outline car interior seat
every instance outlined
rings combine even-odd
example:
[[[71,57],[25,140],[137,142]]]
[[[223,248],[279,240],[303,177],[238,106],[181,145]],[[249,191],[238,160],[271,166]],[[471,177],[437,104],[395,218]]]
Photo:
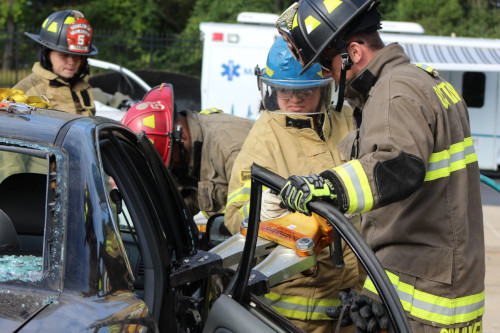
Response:
[[[11,220],[19,239],[21,249],[36,250],[42,250],[46,216],[47,184],[47,175],[34,173],[17,173],[9,176],[0,183],[0,208]]]
[[[13,249],[17,249],[19,245],[19,242],[17,234],[13,224],[10,218],[4,212],[0,210],[0,251],[8,250]]]

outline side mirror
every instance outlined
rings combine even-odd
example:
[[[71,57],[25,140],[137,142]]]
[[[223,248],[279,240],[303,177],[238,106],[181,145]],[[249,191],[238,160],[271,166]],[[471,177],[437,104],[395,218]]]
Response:
[[[209,249],[216,246],[223,242],[227,239],[233,236],[225,226],[224,221],[224,214],[220,213],[211,216],[207,221],[206,234],[206,240]]]

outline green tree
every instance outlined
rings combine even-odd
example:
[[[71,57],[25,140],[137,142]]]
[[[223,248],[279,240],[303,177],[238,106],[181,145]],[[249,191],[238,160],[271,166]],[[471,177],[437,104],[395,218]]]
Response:
[[[295,1],[289,0],[276,1],[264,0],[244,1],[246,0],[220,0],[216,1],[210,0],[198,0],[190,17],[184,32],[192,34],[199,33],[199,24],[202,22],[216,22],[235,23],[237,16],[240,12],[251,12],[274,13],[279,14],[283,11]]]
[[[459,0],[399,0],[397,4],[397,21],[406,21],[417,22],[423,26],[427,34],[434,35],[449,35],[453,32],[455,32],[458,25],[463,23],[464,12]]]

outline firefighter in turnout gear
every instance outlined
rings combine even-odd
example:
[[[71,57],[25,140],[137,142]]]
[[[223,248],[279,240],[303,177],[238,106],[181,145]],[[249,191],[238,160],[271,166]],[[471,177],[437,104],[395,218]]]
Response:
[[[201,211],[208,217],[217,213],[224,213],[230,176],[232,167],[244,141],[254,122],[251,120],[224,113],[220,110],[211,108],[197,112],[189,110],[177,111],[173,98],[173,87],[169,84],[162,84],[152,89],[144,96],[143,101],[133,106],[125,115],[122,122],[136,132],[145,131],[146,135],[153,141],[156,148],[176,179],[179,189],[188,209],[193,216]],[[156,119],[156,123],[151,123],[152,119]]]
[[[52,13],[43,23],[39,35],[24,32],[25,34],[39,44],[38,62],[34,64],[31,74],[16,84],[13,88],[24,91],[26,95],[39,96],[50,104],[55,109],[87,116],[95,115],[95,109],[94,100],[90,86],[83,78],[89,74],[88,56],[96,55],[99,51],[92,43],[92,28],[81,12],[70,10],[65,10]]]
[[[340,112],[330,109],[333,80],[322,76],[320,65],[313,66],[300,77],[301,65],[293,58],[284,40],[279,37],[270,49],[265,70],[256,69],[256,73],[262,97],[261,115],[250,132],[234,164],[229,187],[229,193],[225,220],[226,226],[233,234],[239,231],[242,219],[248,217],[250,198],[250,169],[253,162],[284,177],[296,174],[320,172],[331,165],[341,165],[345,160],[343,156],[335,147],[352,128],[352,111],[347,107]],[[359,265],[354,255],[344,243],[345,268],[335,268],[330,257],[328,248],[324,248],[318,256],[317,270],[311,274],[300,273],[287,279],[271,289],[270,293],[264,296],[264,300],[277,311],[288,318],[297,326],[308,332],[334,332],[337,322],[325,315],[325,308],[340,305],[338,294],[340,290],[358,286],[359,292],[366,275]],[[288,211],[281,207],[279,197],[266,190],[263,194],[261,214],[261,221],[278,218]],[[352,328],[343,328],[343,332],[352,330]]]
[[[358,1],[348,0],[334,2],[314,0],[305,0],[291,6],[278,20],[277,26],[293,53],[306,69],[319,61],[325,75],[333,77],[340,85],[340,91],[354,110],[357,129],[346,137],[338,147],[350,161],[339,166],[331,165],[319,174],[327,186],[318,191],[308,178],[300,176],[290,177],[281,192],[282,202],[291,209],[308,213],[307,203],[312,200],[335,199],[339,209],[346,213],[362,213],[362,235],[382,264],[398,294],[414,332],[481,332],[484,309],[485,255],[479,169],[470,130],[467,107],[462,97],[452,85],[442,79],[436,71],[422,64],[412,64],[400,45],[396,43],[384,46],[377,31],[380,27],[380,15],[376,9],[378,2],[371,0]],[[368,278],[364,285],[363,296],[378,299],[372,283]]]

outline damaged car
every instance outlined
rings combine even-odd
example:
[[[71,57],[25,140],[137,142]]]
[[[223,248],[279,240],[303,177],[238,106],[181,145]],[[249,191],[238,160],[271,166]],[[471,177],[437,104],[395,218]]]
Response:
[[[152,332],[201,332],[211,316],[234,332],[260,327],[260,332],[293,332],[298,330],[270,309],[248,297],[238,303],[228,297],[222,309],[208,312],[208,299],[204,287],[211,276],[222,272],[222,261],[218,255],[202,250],[199,233],[192,218],[188,213],[169,172],[148,138],[142,134],[137,135],[121,124],[103,117],[83,117],[55,110],[39,109],[15,103],[0,109],[0,332],[78,331],[103,332],[117,331]],[[234,316],[227,316],[226,307],[230,307]]]

